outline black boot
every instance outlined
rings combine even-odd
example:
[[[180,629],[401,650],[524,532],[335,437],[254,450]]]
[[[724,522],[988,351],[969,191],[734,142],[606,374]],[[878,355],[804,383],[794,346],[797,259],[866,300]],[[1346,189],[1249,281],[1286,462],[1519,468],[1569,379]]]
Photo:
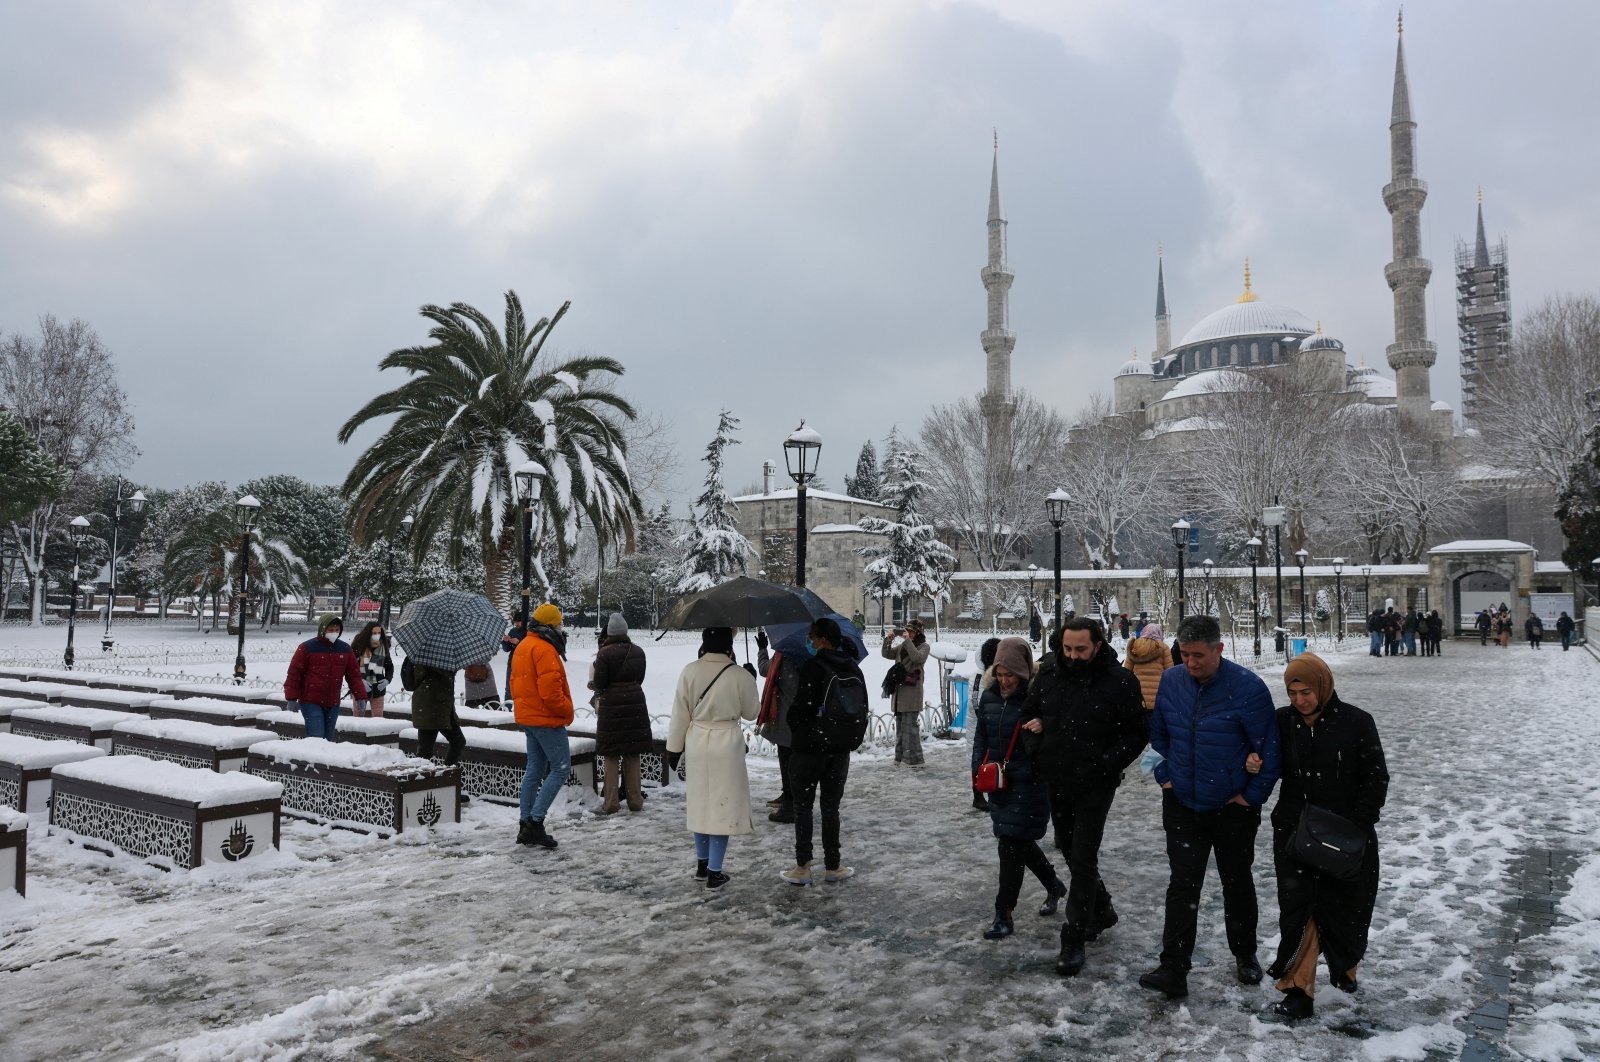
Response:
[[[1084,934],[1081,927],[1068,924],[1061,928],[1061,947],[1055,970],[1061,976],[1074,976],[1082,970],[1086,960],[1084,945]]]
[[[716,889],[726,884],[730,879],[729,875],[720,871],[708,871],[706,878],[706,885],[708,889]]]
[[[983,931],[983,938],[990,940],[997,940],[1006,938],[1014,933],[1014,928],[1011,911],[997,909],[994,922],[990,929]]]
[[[1057,914],[1060,901],[1068,893],[1068,887],[1058,878],[1048,887],[1046,899],[1039,909],[1039,916],[1052,916]]]
[[[1187,972],[1172,965],[1163,964],[1153,971],[1140,976],[1139,982],[1142,987],[1161,992],[1169,999],[1179,999],[1187,996]]]
[[[987,813],[990,809],[989,803],[981,792],[974,791],[972,808],[976,810]]]
[[[532,833],[532,819],[523,818],[519,820],[519,828],[517,838],[517,844],[522,845],[530,845],[534,843]]]
[[[1262,968],[1255,956],[1251,955],[1236,957],[1236,974],[1238,982],[1243,985],[1255,985],[1260,984],[1264,976]]]
[[[547,849],[555,849],[558,841],[545,831],[543,820],[530,819],[530,843],[534,844]]]
[[[793,804],[783,804],[768,814],[769,821],[777,823],[793,823],[795,820],[795,814]]]
[[[1098,887],[1096,901],[1088,924],[1085,928],[1085,939],[1090,942],[1096,941],[1104,931],[1111,928],[1120,920],[1109,894],[1102,882]]]
[[[696,861],[695,879],[702,880],[707,879],[708,873],[708,862],[704,859],[700,859]]]
[[[1313,999],[1297,986],[1287,990],[1281,1000],[1273,1004],[1270,1009],[1274,1014],[1292,1021],[1312,1016],[1314,1009]]]

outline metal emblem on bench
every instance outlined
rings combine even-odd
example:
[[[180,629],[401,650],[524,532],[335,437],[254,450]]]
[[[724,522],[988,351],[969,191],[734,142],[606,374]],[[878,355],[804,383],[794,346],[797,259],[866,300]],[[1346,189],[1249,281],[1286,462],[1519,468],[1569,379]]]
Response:
[[[221,853],[227,861],[238,861],[248,856],[253,851],[253,837],[246,829],[242,820],[237,820],[221,846]]]
[[[430,827],[438,823],[442,816],[442,810],[430,791],[418,809],[416,818],[419,824]]]

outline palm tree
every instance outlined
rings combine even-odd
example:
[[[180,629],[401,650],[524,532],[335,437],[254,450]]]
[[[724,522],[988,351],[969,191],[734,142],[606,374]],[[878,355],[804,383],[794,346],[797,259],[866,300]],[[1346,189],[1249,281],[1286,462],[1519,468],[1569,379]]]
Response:
[[[571,303],[530,326],[515,291],[507,291],[503,332],[479,310],[462,303],[422,306],[421,315],[432,321],[430,344],[392,351],[379,367],[404,369],[412,378],[372,400],[341,427],[338,440],[346,443],[363,424],[380,417],[395,416],[383,435],[360,455],[342,485],[352,502],[352,528],[359,542],[395,534],[408,512],[416,517],[410,537],[415,561],[441,531],[452,545],[450,562],[460,562],[460,543],[473,535],[481,542],[486,565],[486,594],[504,606],[510,606],[519,555],[518,511],[512,485],[512,472],[530,457],[546,467],[535,539],[543,540],[547,531],[564,559],[575,541],[580,512],[604,539],[631,538],[635,520],[643,511],[628,474],[625,437],[616,417],[633,420],[636,410],[609,385],[625,368],[610,357],[579,356],[554,364],[540,358],[544,343]]]
[[[210,597],[215,624],[222,595],[232,592],[238,568],[240,539],[234,504],[231,500],[189,523],[170,545],[165,556],[163,593],[173,596],[193,595],[200,604]],[[261,614],[264,627],[284,596],[310,591],[308,568],[285,539],[274,537],[267,527],[259,527],[250,534],[246,562],[249,592],[262,604]]]

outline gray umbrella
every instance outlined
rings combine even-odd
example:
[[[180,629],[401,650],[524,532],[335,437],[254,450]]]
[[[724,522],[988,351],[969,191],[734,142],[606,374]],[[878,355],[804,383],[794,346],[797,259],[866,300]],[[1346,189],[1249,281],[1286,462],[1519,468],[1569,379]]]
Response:
[[[506,619],[485,596],[454,590],[440,590],[405,605],[398,621],[392,625],[392,634],[410,658],[419,664],[450,671],[491,660],[499,650],[501,638],[506,629]]]

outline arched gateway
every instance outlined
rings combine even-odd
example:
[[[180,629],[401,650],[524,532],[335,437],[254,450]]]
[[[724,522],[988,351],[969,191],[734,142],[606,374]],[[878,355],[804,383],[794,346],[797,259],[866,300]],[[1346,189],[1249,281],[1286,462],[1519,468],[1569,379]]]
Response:
[[[1446,631],[1458,633],[1471,629],[1476,612],[1484,607],[1497,609],[1503,601],[1511,610],[1516,630],[1520,630],[1528,615],[1528,596],[1532,589],[1535,570],[1536,550],[1529,544],[1505,540],[1460,540],[1443,544],[1429,551],[1429,600],[1438,602]]]

